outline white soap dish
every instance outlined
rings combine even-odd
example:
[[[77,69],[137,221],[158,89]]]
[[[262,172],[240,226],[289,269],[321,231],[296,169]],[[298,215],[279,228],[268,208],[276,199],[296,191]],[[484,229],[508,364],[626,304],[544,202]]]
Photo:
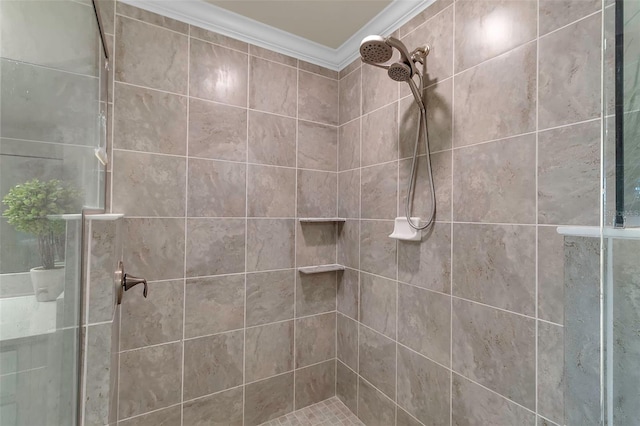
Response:
[[[406,217],[397,217],[395,220],[393,233],[388,236],[391,238],[399,240],[412,241],[421,241],[422,231],[417,230],[410,226],[408,222]],[[412,223],[416,224],[420,223],[420,217],[412,217],[411,219]]]

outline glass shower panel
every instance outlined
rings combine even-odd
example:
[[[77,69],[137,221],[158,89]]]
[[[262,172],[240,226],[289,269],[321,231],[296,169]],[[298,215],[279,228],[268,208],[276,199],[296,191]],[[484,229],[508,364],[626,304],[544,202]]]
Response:
[[[603,418],[606,425],[624,426],[638,423],[640,416],[640,302],[640,201],[640,0],[617,0],[613,3],[605,2],[605,43],[610,49],[610,56],[605,52],[605,76],[604,95],[607,100],[606,123],[604,143],[604,184],[605,194],[603,207],[602,274],[602,375],[604,411]]]
[[[640,226],[640,0],[627,0],[622,2],[620,23],[623,40],[621,63],[622,73],[620,88],[621,95],[618,101],[622,103],[618,111],[623,114],[622,126],[624,155],[623,165],[624,177],[624,206],[627,226]]]
[[[106,75],[104,51],[93,4],[86,1],[17,1],[0,1],[0,197],[1,203],[0,235],[0,422],[3,426],[26,425],[74,425],[77,420],[78,369],[82,250],[82,212],[84,208],[104,209],[104,167],[97,159],[96,148],[105,148]]]

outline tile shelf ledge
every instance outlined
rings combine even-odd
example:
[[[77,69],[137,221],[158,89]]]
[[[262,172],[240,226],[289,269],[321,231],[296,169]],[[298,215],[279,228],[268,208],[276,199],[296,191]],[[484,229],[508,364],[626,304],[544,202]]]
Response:
[[[601,237],[619,239],[640,239],[640,228],[619,228],[605,227],[601,229],[599,226],[560,226],[556,228],[558,233],[564,236],[573,236],[597,238]]]
[[[345,270],[345,266],[338,264],[328,264],[326,265],[312,266],[302,267],[298,268],[298,271],[303,274],[315,274],[327,272],[337,271],[341,271]]]
[[[113,221],[124,217],[124,214],[112,213],[99,213],[97,214],[89,214],[85,215],[85,220],[104,221]],[[83,215],[79,213],[77,214],[67,214],[51,215],[47,215],[47,218],[59,220],[60,219],[68,221],[81,219]]]
[[[318,223],[337,222],[335,223],[342,222],[346,222],[346,218],[333,217],[331,218],[299,218],[300,223]]]

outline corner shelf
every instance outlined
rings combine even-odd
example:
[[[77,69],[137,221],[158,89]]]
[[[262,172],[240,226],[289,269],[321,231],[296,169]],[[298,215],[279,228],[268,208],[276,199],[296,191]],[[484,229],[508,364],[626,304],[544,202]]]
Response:
[[[327,265],[312,266],[302,267],[298,268],[298,271],[303,274],[316,274],[320,273],[345,270],[345,266],[338,264],[329,264]]]
[[[324,223],[333,222],[337,223],[346,221],[346,219],[344,218],[332,217],[334,218],[299,218],[300,223]]]

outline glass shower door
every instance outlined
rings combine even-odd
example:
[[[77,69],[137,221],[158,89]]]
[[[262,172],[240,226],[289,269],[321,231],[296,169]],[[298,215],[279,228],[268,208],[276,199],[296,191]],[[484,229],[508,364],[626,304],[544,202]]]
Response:
[[[82,209],[104,207],[104,168],[96,157],[96,148],[105,147],[106,79],[104,75],[105,57],[94,7],[90,1],[0,1],[0,195],[2,216],[0,220],[0,425],[74,425],[77,421],[79,340],[82,257]]]

